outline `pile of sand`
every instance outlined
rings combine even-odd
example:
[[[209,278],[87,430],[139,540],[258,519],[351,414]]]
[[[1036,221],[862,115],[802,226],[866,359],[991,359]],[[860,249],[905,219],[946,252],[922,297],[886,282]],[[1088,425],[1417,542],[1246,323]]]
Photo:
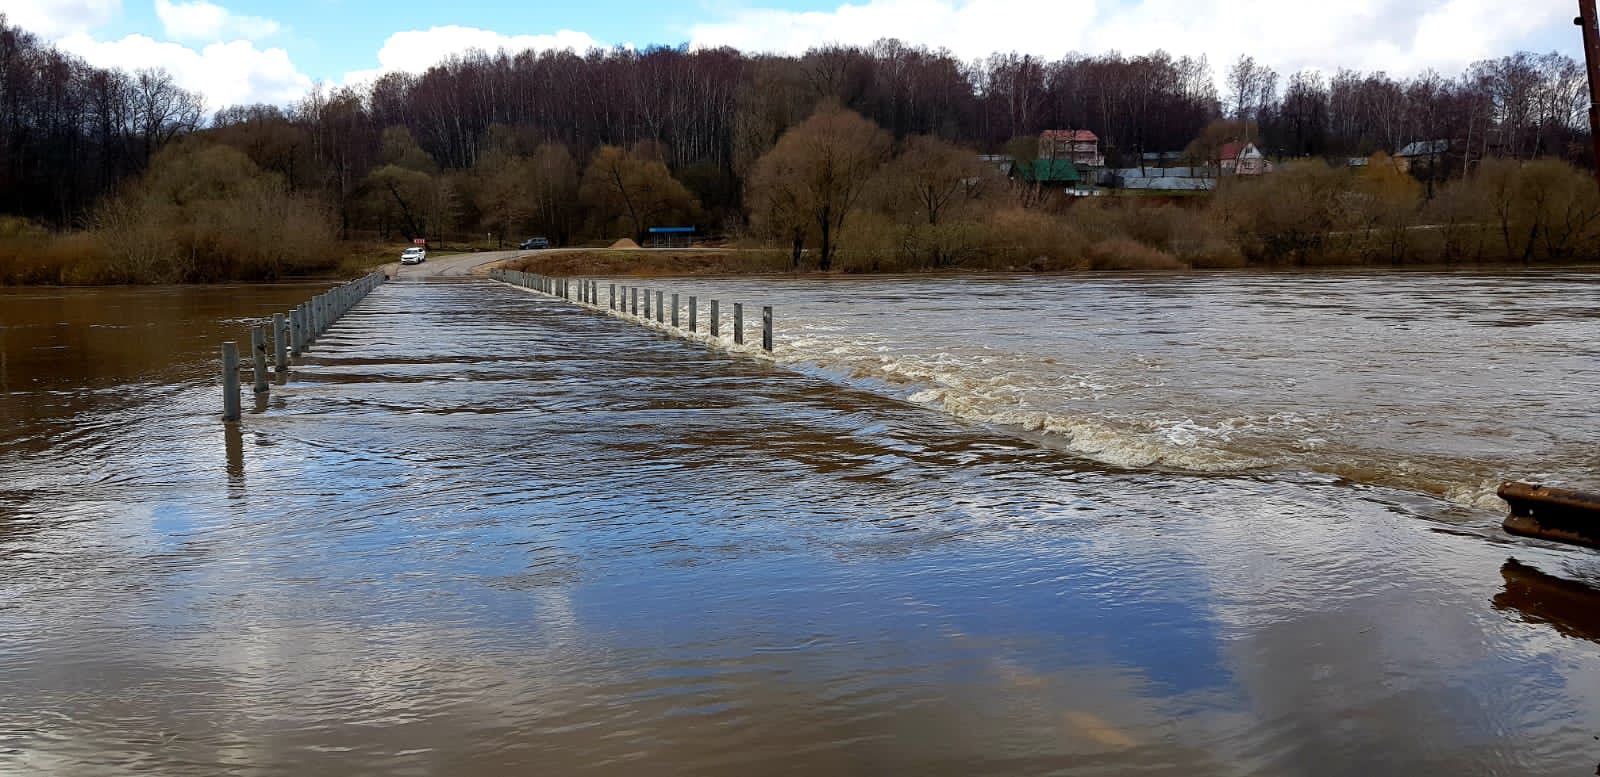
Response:
[[[639,249],[640,247],[633,239],[625,238],[614,242],[609,248],[614,249]]]

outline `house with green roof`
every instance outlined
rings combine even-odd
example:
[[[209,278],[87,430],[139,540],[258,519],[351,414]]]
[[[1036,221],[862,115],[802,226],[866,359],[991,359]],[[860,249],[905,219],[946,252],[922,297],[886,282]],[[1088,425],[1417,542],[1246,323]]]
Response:
[[[1083,178],[1077,166],[1070,160],[1037,159],[1030,163],[1020,162],[1013,167],[1013,174],[1025,183],[1068,188],[1076,187],[1083,182]]]

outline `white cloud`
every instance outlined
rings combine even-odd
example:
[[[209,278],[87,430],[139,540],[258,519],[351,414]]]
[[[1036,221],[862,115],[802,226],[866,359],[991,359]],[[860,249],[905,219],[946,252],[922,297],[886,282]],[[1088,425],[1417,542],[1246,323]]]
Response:
[[[569,49],[581,52],[604,46],[587,33],[565,30],[543,35],[506,35],[490,30],[452,25],[421,30],[412,30],[393,33],[378,51],[379,68],[349,72],[344,76],[347,84],[363,83],[389,72],[419,73],[453,55],[476,49],[493,53],[503,49],[509,52]]]
[[[82,32],[110,21],[121,11],[121,0],[0,0],[0,12],[6,16],[8,23],[49,40],[65,35]]]
[[[213,43],[196,50],[177,43],[160,41],[141,35],[131,35],[115,41],[98,41],[82,33],[68,36],[57,42],[59,46],[100,67],[115,67],[130,71],[142,68],[166,68],[182,87],[203,93],[211,110],[235,104],[262,102],[281,105],[296,101],[313,87],[312,79],[298,70],[282,48],[257,49],[254,43],[242,40]]]
[[[221,6],[202,0],[187,2],[174,2],[170,0],[155,0],[155,11],[162,23],[167,36],[177,40],[212,41],[227,39],[255,40],[272,35],[279,30],[279,24],[274,20],[258,17],[236,15]]]
[[[1335,3],[1285,3],[1280,0],[1082,0],[1064,5],[1058,0],[867,0],[823,12],[802,12],[752,7],[734,12],[723,20],[691,26],[691,45],[698,47],[726,45],[745,50],[795,53],[826,43],[867,44],[883,37],[948,49],[964,60],[1012,50],[1056,59],[1070,52],[1142,54],[1161,48],[1175,55],[1207,55],[1219,78],[1239,55],[1247,54],[1285,74],[1307,67],[1332,71],[1342,66],[1410,75],[1430,67],[1451,75],[1477,59],[1504,54],[1533,43],[1535,34],[1568,22],[1571,15],[1552,2],[1509,3],[1504,0],[1351,0]]]

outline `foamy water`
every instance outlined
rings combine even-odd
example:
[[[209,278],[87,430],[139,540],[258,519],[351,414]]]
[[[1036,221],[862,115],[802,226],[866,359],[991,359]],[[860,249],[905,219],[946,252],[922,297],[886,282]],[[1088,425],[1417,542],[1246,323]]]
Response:
[[[1287,471],[1413,489],[1466,505],[1499,510],[1493,489],[1504,479],[1526,479],[1575,487],[1600,488],[1600,299],[1595,275],[1587,272],[1219,274],[1039,277],[660,280],[640,285],[778,308],[774,357],[779,363],[896,396],[958,417],[1029,435],[1106,465],[1208,472]]]

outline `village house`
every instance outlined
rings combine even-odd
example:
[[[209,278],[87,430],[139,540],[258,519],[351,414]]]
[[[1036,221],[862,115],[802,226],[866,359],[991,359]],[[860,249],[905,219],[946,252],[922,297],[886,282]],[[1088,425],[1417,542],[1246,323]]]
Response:
[[[1234,143],[1223,145],[1220,155],[1221,172],[1225,175],[1255,176],[1273,172],[1273,166],[1253,143]]]
[[[1099,140],[1096,134],[1087,130],[1045,130],[1040,136],[1037,157],[1044,160],[1069,161],[1083,168],[1100,168],[1105,166],[1105,159],[1099,148]]]
[[[1408,144],[1395,154],[1394,161],[1400,172],[1420,171],[1440,164],[1452,147],[1449,140],[1435,140],[1433,141],[1419,141]]]
[[[1017,164],[1013,169],[1015,179],[1024,184],[1036,184],[1051,188],[1074,189],[1082,186],[1083,178],[1076,164],[1069,160],[1038,159],[1028,163]]]

